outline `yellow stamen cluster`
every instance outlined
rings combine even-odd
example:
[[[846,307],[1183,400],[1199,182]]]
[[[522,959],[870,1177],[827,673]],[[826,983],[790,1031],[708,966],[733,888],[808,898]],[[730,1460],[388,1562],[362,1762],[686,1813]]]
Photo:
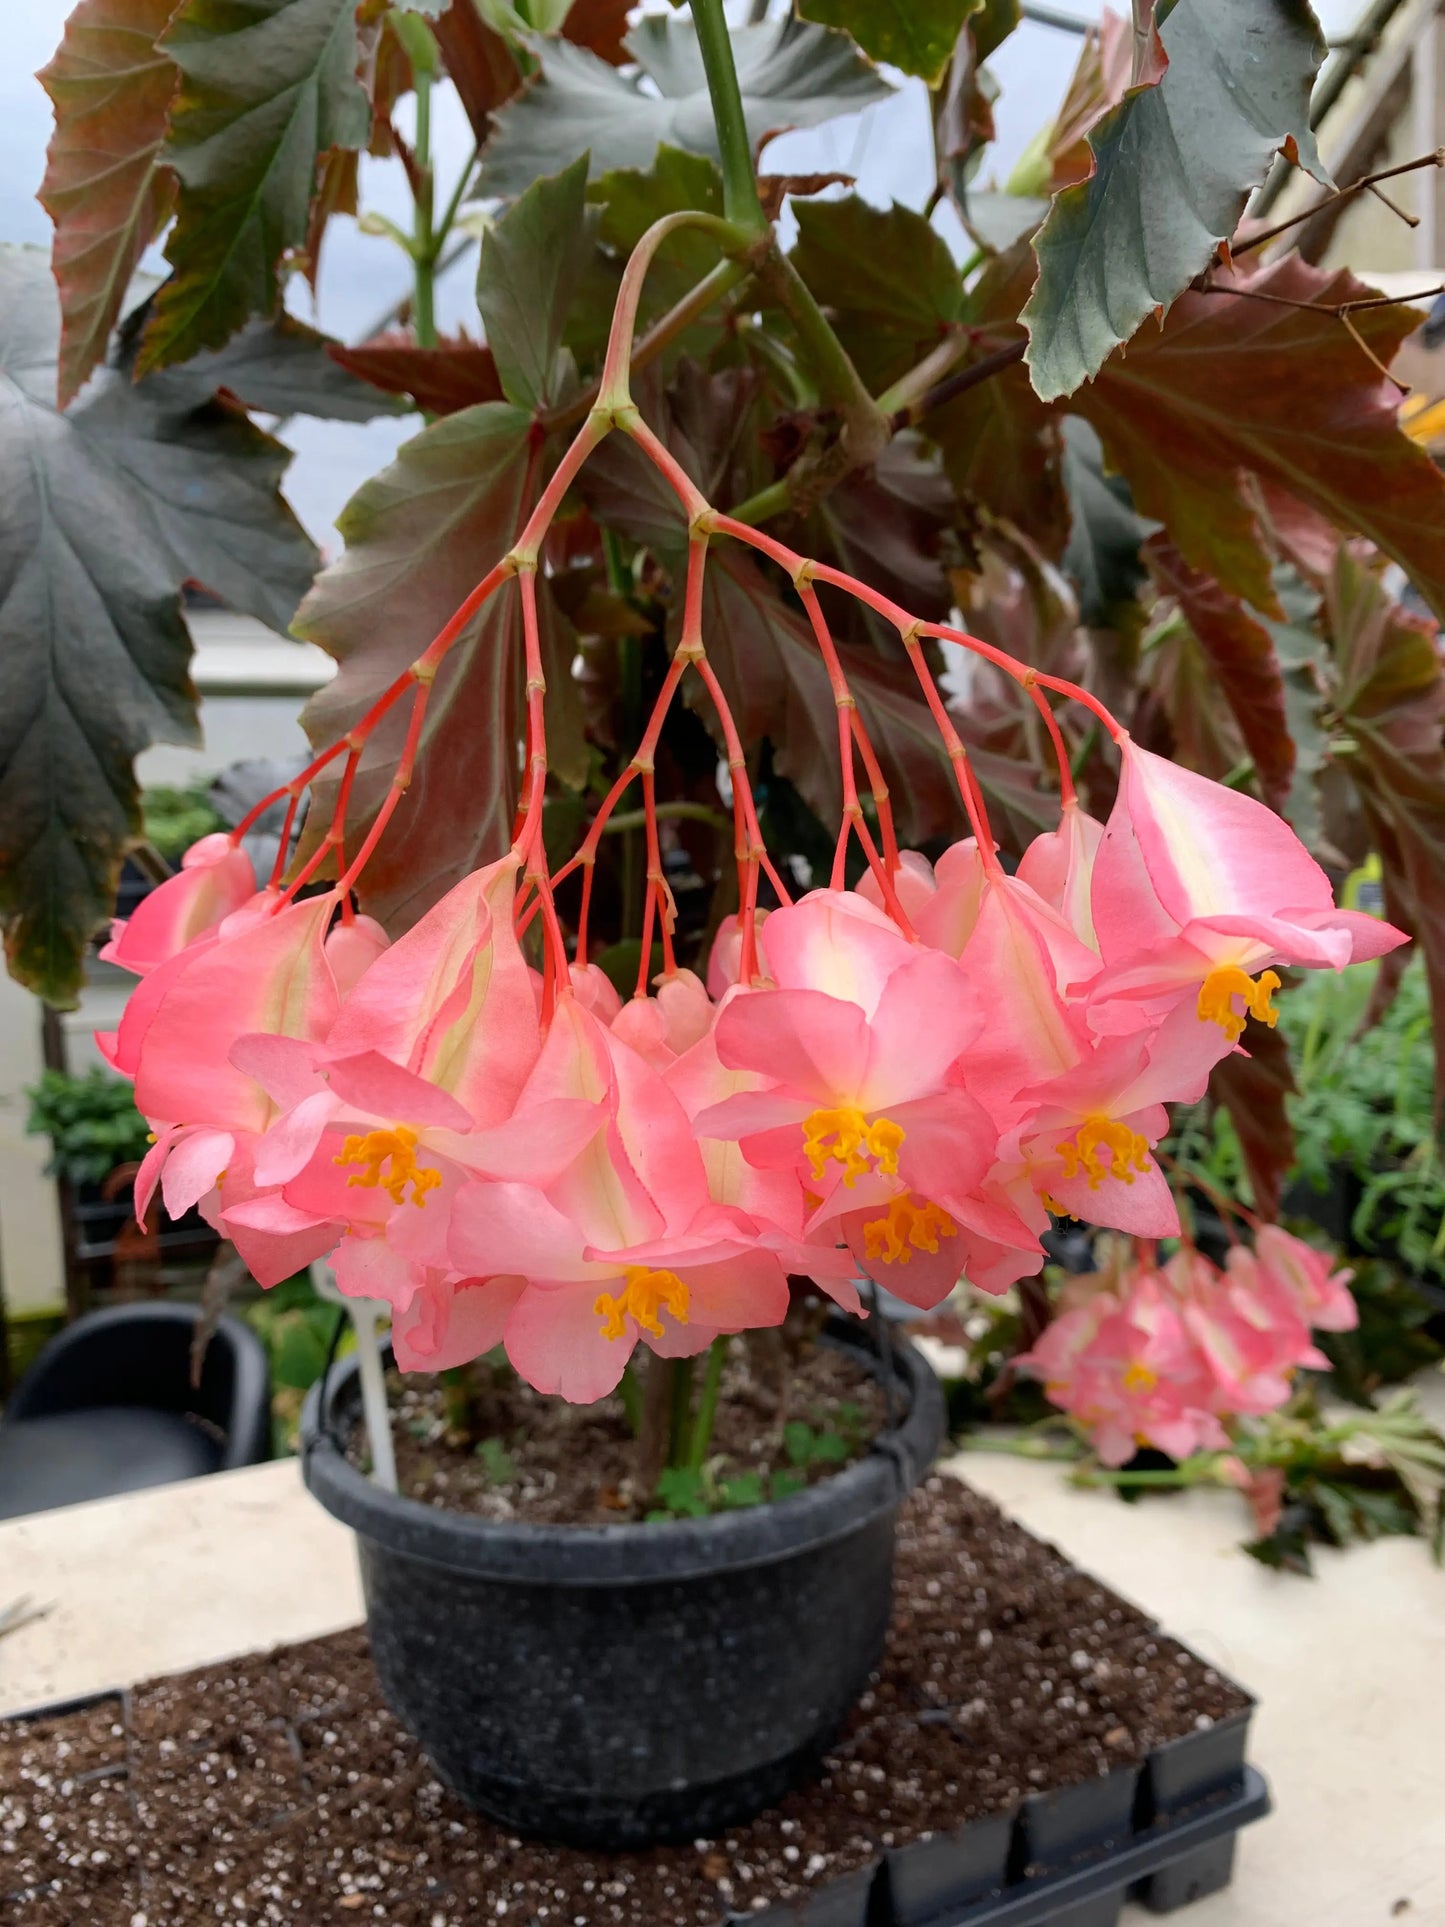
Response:
[[[869,1125],[862,1110],[851,1106],[815,1109],[803,1122],[804,1148],[815,1180],[821,1180],[829,1160],[842,1164],[844,1185],[852,1189],[858,1177],[875,1169],[884,1175],[897,1175],[898,1153],[906,1137],[902,1127],[882,1116]]]
[[[595,1299],[594,1313],[602,1319],[602,1335],[612,1341],[624,1337],[628,1316],[641,1328],[656,1337],[664,1335],[658,1312],[664,1308],[681,1324],[688,1323],[689,1290],[674,1272],[635,1266],[627,1268],[623,1292],[615,1296],[604,1292]]]
[[[413,1187],[410,1202],[419,1208],[424,1207],[426,1194],[440,1186],[442,1179],[439,1169],[418,1165],[414,1156],[419,1134],[409,1127],[399,1126],[347,1136],[341,1154],[332,1161],[339,1166],[360,1166],[365,1167],[347,1179],[348,1187],[383,1188],[398,1205],[407,1202],[407,1185]]]
[[[1211,971],[1200,987],[1197,1003],[1197,1013],[1200,1020],[1217,1024],[1232,1043],[1236,1043],[1244,1032],[1248,1015],[1274,1028],[1280,1015],[1271,1000],[1272,993],[1280,987],[1281,979],[1274,970],[1265,970],[1255,980],[1238,966],[1220,966]],[[1244,1013],[1237,1012],[1232,1001],[1237,996],[1243,1001]]]
[[[903,1193],[890,1201],[886,1216],[864,1223],[865,1254],[868,1258],[890,1263],[908,1264],[915,1250],[936,1254],[939,1248],[939,1238],[956,1235],[957,1227],[949,1215],[933,1203],[916,1204],[910,1193]]]
[[[1138,1361],[1132,1361],[1122,1375],[1122,1383],[1124,1390],[1132,1394],[1146,1394],[1153,1391],[1158,1383],[1158,1375],[1152,1370]]]
[[[1132,1184],[1136,1173],[1150,1169],[1149,1148],[1146,1139],[1122,1124],[1101,1115],[1092,1115],[1085,1119],[1073,1136],[1056,1143],[1055,1152],[1064,1159],[1066,1178],[1073,1179],[1083,1172],[1087,1177],[1090,1189],[1097,1189],[1106,1178],[1115,1178],[1126,1184]]]

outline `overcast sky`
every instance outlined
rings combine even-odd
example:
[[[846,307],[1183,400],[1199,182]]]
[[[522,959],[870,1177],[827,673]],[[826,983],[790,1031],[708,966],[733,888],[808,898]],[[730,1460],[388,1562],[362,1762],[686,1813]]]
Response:
[[[781,137],[767,150],[764,165],[775,172],[838,170],[857,175],[860,192],[879,205],[894,200],[921,207],[933,182],[926,91],[915,81],[886,101],[815,130]],[[50,104],[33,76],[57,45],[70,0],[9,0],[6,61],[0,71],[0,239],[50,244],[50,224],[35,199],[51,125]],[[338,545],[331,524],[358,478],[375,471],[416,427],[415,419],[361,427],[306,421],[289,423],[285,437],[297,452],[287,491],[315,539],[332,552]],[[360,234],[349,219],[334,219],[327,232],[317,309],[298,282],[293,306],[309,320],[346,340],[360,339],[408,283],[406,263],[390,243]],[[1002,181],[1042,120],[1058,103],[1078,54],[1078,39],[1071,34],[1025,22],[1000,49],[990,64],[1002,91],[995,111],[999,140],[986,170]],[[449,87],[434,110],[434,143],[444,193],[467,158],[471,135]],[[398,166],[363,158],[362,205],[408,221],[408,203]],[[439,326],[476,325],[470,260],[444,279],[438,297]],[[1342,34],[1359,11],[1359,0],[1317,0],[1317,10],[1328,35]],[[1097,19],[1103,0],[1058,0],[1060,10]],[[938,222],[948,232],[951,216],[943,209]]]

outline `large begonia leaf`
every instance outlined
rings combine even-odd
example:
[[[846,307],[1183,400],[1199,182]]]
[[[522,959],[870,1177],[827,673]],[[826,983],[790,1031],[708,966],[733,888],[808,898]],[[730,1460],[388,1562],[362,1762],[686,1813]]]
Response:
[[[138,363],[142,373],[221,345],[250,315],[273,313],[280,296],[280,263],[287,250],[305,248],[318,164],[331,149],[360,149],[367,141],[371,110],[357,76],[359,53],[354,0],[183,0],[160,45],[182,72],[162,159],[180,180],[176,220],[165,251],[173,273],[157,295]]]
[[[478,270],[477,300],[505,397],[517,406],[536,411],[556,401],[571,362],[562,358],[562,340],[573,295],[591,252],[590,229],[595,222],[586,205],[587,163],[584,157],[560,173],[538,179],[512,205],[484,238]]]
[[[1386,915],[1417,938],[1423,950],[1437,1035],[1445,1031],[1445,735],[1445,673],[1435,624],[1405,611],[1387,592],[1376,573],[1347,545],[1342,545],[1325,597],[1326,624],[1335,656],[1336,680],[1329,697],[1345,741],[1332,744],[1333,755],[1349,772],[1361,797],[1371,838],[1384,867]],[[1436,1090],[1445,1100],[1445,1052],[1437,1052]]]
[[[868,387],[877,393],[907,371],[959,321],[965,297],[959,269],[942,237],[921,214],[898,204],[882,210],[853,195],[839,200],[797,202],[798,241],[791,260],[818,301],[832,313],[838,333]]]
[[[530,411],[494,401],[453,413],[404,445],[391,465],[362,486],[337,523],[348,546],[342,558],[320,576],[296,618],[295,632],[319,644],[339,662],[339,674],[309,702],[301,720],[318,748],[345,734],[429,642],[514,541],[542,483]],[[415,775],[366,869],[360,888],[368,909],[399,927],[411,923],[469,870],[502,854],[510,842],[520,769],[521,705],[525,676],[519,587],[514,580],[503,585],[452,646],[433,683]],[[549,690],[547,708],[554,767],[576,779],[585,769],[575,688],[570,679],[571,638],[543,582],[539,599]],[[348,847],[354,849],[383,802],[398,762],[410,714],[408,694],[373,734],[359,765],[347,825]],[[328,824],[340,772],[338,767],[317,784],[304,844],[310,850]]]
[[[846,33],[871,57],[936,85],[947,65],[964,23],[983,6],[984,0],[802,0],[798,11],[808,20]]]
[[[560,39],[536,44],[539,75],[521,96],[497,111],[480,181],[486,192],[507,198],[587,153],[594,174],[620,168],[649,169],[661,144],[717,156],[716,134],[697,37],[688,20],[647,15],[635,27],[625,43],[638,71],[625,75],[592,53]],[[844,35],[790,18],[735,29],[732,40],[747,127],[753,144],[788,128],[809,127],[864,106],[890,90]]]
[[[189,678],[190,639],[182,614],[180,585],[193,578],[273,627],[284,628],[313,570],[315,553],[277,492],[288,451],[254,427],[234,403],[212,399],[228,382],[224,356],[200,376],[184,367],[137,383],[126,366],[101,370],[63,414],[54,405],[62,317],[47,258],[39,249],[0,250],[0,307],[7,319],[0,351],[0,461],[7,477],[6,510],[0,521],[0,911],[12,973],[58,1003],[78,995],[86,944],[113,912],[120,860],[141,829],[133,760],[152,741],[197,741],[195,697]]]
[[[53,265],[61,297],[62,327],[58,374],[58,406],[65,407],[103,357],[140,255],[166,220],[176,193],[174,175],[158,164],[179,71],[155,43],[169,20],[176,0],[82,0],[67,20],[59,50],[39,77],[57,110],[40,198],[55,226]]]
[[[1418,318],[1409,308],[1375,306],[1355,310],[1352,321],[1367,350],[1329,309],[1371,292],[1346,271],[1325,272],[1291,254],[1240,285],[1246,292],[1188,294],[1176,304],[1160,330],[1144,330],[1071,404],[1097,428],[1108,463],[1126,477],[1139,511],[1162,522],[1186,560],[1275,617],[1282,614],[1252,495],[1240,477],[1252,473],[1268,488],[1299,499],[1347,533],[1364,534],[1410,574],[1437,612],[1445,612],[1445,476],[1397,424],[1398,392],[1371,358],[1387,365]]]
[[[1030,335],[1028,358],[1035,389],[1048,400],[1071,393],[1099,370],[1115,347],[1130,340],[1146,317],[1176,300],[1235,229],[1250,192],[1263,181],[1277,152],[1285,148],[1328,185],[1309,126],[1309,99],[1325,45],[1307,0],[1178,0],[1160,30],[1169,64],[1156,84],[1133,88],[1087,136],[1095,167],[1089,177],[1060,192],[1034,240],[1039,280],[1023,316]]]
[[[1284,811],[1295,773],[1295,747],[1289,724],[1284,677],[1272,635],[1262,620],[1212,578],[1190,567],[1167,538],[1156,534],[1145,546],[1145,556],[1160,590],[1172,597],[1205,655],[1253,762],[1261,792],[1271,807]]]

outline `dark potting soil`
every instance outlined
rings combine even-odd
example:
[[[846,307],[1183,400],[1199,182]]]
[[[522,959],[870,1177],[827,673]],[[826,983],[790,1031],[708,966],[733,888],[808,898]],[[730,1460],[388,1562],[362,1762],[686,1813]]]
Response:
[[[644,1516],[648,1503],[634,1485],[639,1451],[621,1398],[615,1395],[581,1408],[536,1392],[508,1369],[491,1374],[484,1364],[472,1372],[464,1394],[469,1404],[465,1429],[452,1421],[460,1389],[428,1375],[390,1374],[389,1389],[399,1489],[420,1502],[496,1520],[554,1524],[616,1523]],[[812,1484],[856,1458],[887,1422],[880,1383],[848,1351],[779,1332],[760,1335],[773,1343],[733,1342],[728,1355],[709,1452],[719,1481],[757,1474],[765,1494],[773,1474],[794,1475]],[[364,1468],[368,1461],[365,1432],[359,1423],[347,1446],[352,1463]],[[814,1454],[825,1438],[836,1457],[807,1456],[790,1426],[807,1426]]]
[[[900,1520],[894,1617],[883,1664],[817,1779],[750,1824],[695,1844],[609,1858],[512,1838],[453,1799],[383,1705],[360,1629],[152,1682],[91,1709],[36,1722],[0,1721],[0,1922],[12,1927],[200,1927],[208,1921],[435,1927],[498,1921],[520,1927],[714,1927],[724,1917],[807,1895],[897,1845],[1018,1803],[1026,1794],[1088,1779],[1243,1708],[1242,1694],[1129,1606],[946,1473],[933,1475],[913,1497]]]

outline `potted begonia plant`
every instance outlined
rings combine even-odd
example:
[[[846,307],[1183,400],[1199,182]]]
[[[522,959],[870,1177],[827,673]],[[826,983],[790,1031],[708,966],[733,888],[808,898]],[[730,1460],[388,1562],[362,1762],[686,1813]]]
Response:
[[[1018,20],[1011,6],[954,7],[944,33],[890,34],[867,3],[802,8],[730,34],[720,0],[619,33],[615,12],[580,1],[538,22],[459,0],[440,13],[279,0],[242,20],[190,0],[127,24],[148,51],[149,173],[107,260],[120,282],[175,198],[169,278],[126,323],[100,399],[162,397],[196,436],[279,394],[267,357],[310,354],[293,323],[227,346],[240,322],[277,311],[283,259],[309,267],[365,140],[402,156],[417,215],[402,243],[416,273],[409,332],[331,360],[437,416],[346,512],[347,554],[318,578],[295,622],[342,664],[308,712],[315,758],[229,834],[203,839],[109,945],[140,980],[107,1050],[156,1133],[136,1195],[206,1212],[265,1287],[325,1257],[344,1293],[390,1302],[395,1365],[436,1374],[497,1354],[535,1391],[585,1408],[629,1387],[668,1421],[671,1470],[698,1471],[739,1336],[785,1329],[809,1295],[856,1315],[864,1282],[920,1308],[1032,1277],[1050,1224],[1070,1214],[1145,1241],[1181,1231],[1155,1152],[1173,1102],[1268,1056],[1284,968],[1337,968],[1405,941],[1396,924],[1347,909],[1283,813],[1293,772],[1273,568],[1315,573],[1310,615],[1335,653],[1314,694],[1372,745],[1357,686],[1390,651],[1410,655],[1420,715],[1440,698],[1423,625],[1394,609],[1363,535],[1445,597],[1424,527],[1445,485],[1399,430],[1379,369],[1404,332],[1398,313],[1287,254],[1253,271],[1239,216],[1279,150],[1316,169],[1307,102],[1323,46],[1305,7],[1276,6],[1243,37],[1262,95],[1229,86],[1244,12],[1191,0],[1089,39],[1076,111],[1055,128],[1035,197],[974,195],[970,159],[989,135],[981,61]],[[807,1488],[606,1526],[473,1517],[377,1487],[357,1461],[351,1374],[317,1388],[303,1429],[311,1489],[358,1532],[374,1650],[385,1689],[453,1786],[515,1824],[615,1846],[713,1827],[770,1799],[819,1751],[868,1676],[888,1610],[893,1518],[941,1435],[938,1389],[912,1351],[845,1338],[885,1393],[877,1436]],[[884,87],[859,45],[934,84],[940,182],[980,238],[961,268],[923,216],[809,198],[826,180],[757,181],[762,136],[872,100]],[[80,45],[105,3],[87,0],[53,70],[62,397],[74,396],[118,315],[70,216],[84,141]],[[1391,917],[1428,933],[1429,875],[1394,835],[1406,795],[1443,778],[1417,732],[1401,752],[1344,756],[1393,871]],[[489,208],[477,292],[487,343],[438,339],[433,300],[443,245],[472,186]],[[429,107],[444,74],[458,86],[484,151],[437,207]],[[63,994],[68,962],[40,941],[48,878],[28,869],[5,901],[18,968]],[[1209,217],[1147,159],[1181,100],[1211,157]],[[1135,259],[1104,187],[1123,166],[1168,255]],[[1177,1403],[1171,1363],[1123,1350],[1108,1384]],[[279,802],[287,809],[274,872],[256,880],[240,845],[253,818]],[[1201,652],[1217,677],[1217,738],[1192,729]],[[1151,534],[1105,472],[1087,421],[1162,529]],[[1104,637],[1150,623],[1156,644],[1132,673]],[[1067,1327],[1035,1351],[1053,1381],[1071,1369]],[[1074,566],[1091,633],[1058,570],[1072,541],[1094,545]],[[769,210],[793,195],[800,243],[785,253]],[[1320,328],[1348,369],[1318,385]],[[629,1503],[666,1514],[652,1465]],[[1175,304],[1161,332],[1121,351],[1146,315]],[[410,139],[392,117],[408,87],[417,101]],[[1201,423],[1200,352],[1218,375]],[[94,429],[90,390],[61,419]]]

